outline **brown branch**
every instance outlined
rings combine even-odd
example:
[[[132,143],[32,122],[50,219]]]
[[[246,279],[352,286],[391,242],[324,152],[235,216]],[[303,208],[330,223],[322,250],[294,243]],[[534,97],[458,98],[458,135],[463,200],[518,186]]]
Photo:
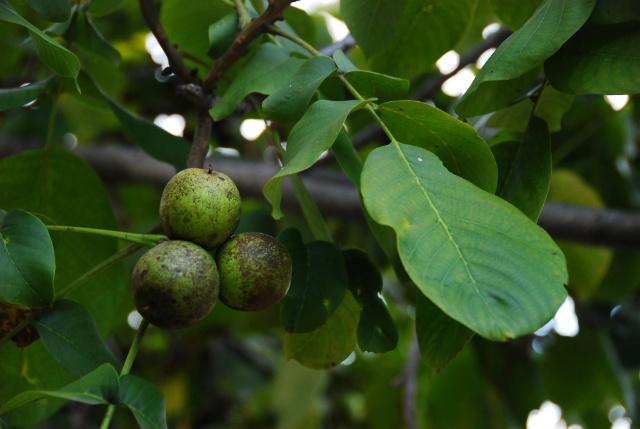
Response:
[[[596,245],[629,250],[640,250],[640,212],[609,209],[599,209],[547,202],[538,222],[552,237],[592,245]],[[92,165],[106,183],[136,182],[148,184],[161,190],[174,173],[173,167],[155,160],[136,148],[129,148],[115,145],[82,147],[75,151]],[[319,169],[305,174],[301,177],[324,215],[340,219],[365,222],[358,190],[344,175]],[[281,168],[277,165],[264,162],[222,158],[206,159],[204,164],[213,163],[216,169],[230,176],[238,186],[242,196],[264,200],[262,192],[265,183]],[[282,208],[293,210],[299,210],[291,185],[284,181]]]
[[[201,168],[208,152],[213,122],[208,109],[204,108],[198,111],[197,123],[194,134],[192,146],[189,154],[187,158],[187,166],[191,168]]]
[[[282,19],[282,12],[291,4],[293,0],[269,0],[268,5],[264,12],[253,20],[243,28],[237,36],[232,44],[222,56],[216,60],[213,66],[205,78],[202,83],[202,88],[208,93],[213,91],[217,84],[232,65],[245,54],[246,49],[252,41],[264,32],[266,25]]]
[[[171,71],[179,77],[184,83],[195,82],[195,78],[189,69],[183,61],[181,56],[174,44],[172,44],[161,23],[160,24],[158,13],[155,7],[153,0],[139,0],[140,9],[144,20],[146,24],[155,37],[165,53],[168,59]]]

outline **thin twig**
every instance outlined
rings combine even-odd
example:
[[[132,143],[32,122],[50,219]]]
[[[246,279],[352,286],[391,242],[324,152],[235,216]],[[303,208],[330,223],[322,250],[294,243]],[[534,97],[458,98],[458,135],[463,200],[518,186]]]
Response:
[[[158,13],[155,7],[153,0],[139,0],[141,12],[146,24],[155,37],[168,58],[169,64],[171,71],[181,79],[184,83],[195,82],[195,78],[189,69],[183,61],[182,57],[174,44],[172,44],[159,19]]]

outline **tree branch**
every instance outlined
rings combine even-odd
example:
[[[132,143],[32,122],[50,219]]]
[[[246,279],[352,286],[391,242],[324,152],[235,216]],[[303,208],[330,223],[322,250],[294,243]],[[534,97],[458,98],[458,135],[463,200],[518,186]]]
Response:
[[[208,109],[204,108],[198,111],[197,121],[192,144],[190,152],[187,158],[187,166],[191,168],[198,168],[203,166],[206,155],[209,150],[209,144],[213,122],[209,113]]]
[[[640,250],[640,213],[636,212],[608,209],[599,209],[547,202],[538,222],[554,238],[586,244],[633,250]],[[138,182],[143,183],[162,189],[174,173],[174,169],[167,164],[154,160],[137,148],[110,145],[84,147],[78,148],[75,152],[89,162],[106,183]],[[318,205],[323,215],[351,221],[365,221],[358,191],[352,183],[343,175],[337,172],[315,169],[301,175],[304,183]],[[243,197],[265,200],[262,193],[263,186],[274,174],[280,170],[280,166],[262,161],[252,161],[222,158],[206,159],[204,165],[211,163],[215,165],[216,169],[230,176],[237,185]],[[282,204],[284,208],[295,210],[299,209],[291,184],[284,180]]]

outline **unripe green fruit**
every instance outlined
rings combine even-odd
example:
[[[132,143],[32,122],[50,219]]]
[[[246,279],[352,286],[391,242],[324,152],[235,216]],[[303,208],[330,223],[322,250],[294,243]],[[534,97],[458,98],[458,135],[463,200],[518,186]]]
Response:
[[[267,309],[278,303],[286,294],[290,285],[292,273],[292,259],[286,248],[276,239],[265,234],[254,232],[247,232],[232,237],[216,251],[216,259],[220,275],[220,300],[228,306],[234,309],[244,311],[254,311]]]
[[[239,192],[235,184],[227,175],[215,171],[196,168],[189,168],[179,172],[170,180],[163,191],[159,210],[160,220],[164,231],[171,239],[191,241],[209,250],[216,248],[230,237],[236,229],[240,218],[241,200]]]
[[[179,329],[191,326],[203,319],[212,311],[219,294],[219,274],[213,257],[203,248],[193,243],[184,241],[166,241],[148,250],[138,261],[133,269],[131,289],[134,303],[139,313],[152,324],[164,329]]]

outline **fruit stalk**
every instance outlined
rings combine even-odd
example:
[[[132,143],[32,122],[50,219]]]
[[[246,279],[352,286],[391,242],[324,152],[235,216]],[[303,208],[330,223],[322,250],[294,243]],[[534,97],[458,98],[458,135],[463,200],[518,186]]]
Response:
[[[168,240],[168,237],[164,235],[148,234],[140,234],[109,230],[81,227],[51,225],[45,225],[49,231],[64,232],[70,232],[88,234],[111,237],[136,243],[149,247],[153,247],[162,242]]]
[[[141,342],[149,326],[149,322],[143,318],[139,326],[121,371],[120,376],[128,374],[131,368]],[[107,429],[114,414],[116,408],[116,404],[110,404],[101,424],[100,429]]]

